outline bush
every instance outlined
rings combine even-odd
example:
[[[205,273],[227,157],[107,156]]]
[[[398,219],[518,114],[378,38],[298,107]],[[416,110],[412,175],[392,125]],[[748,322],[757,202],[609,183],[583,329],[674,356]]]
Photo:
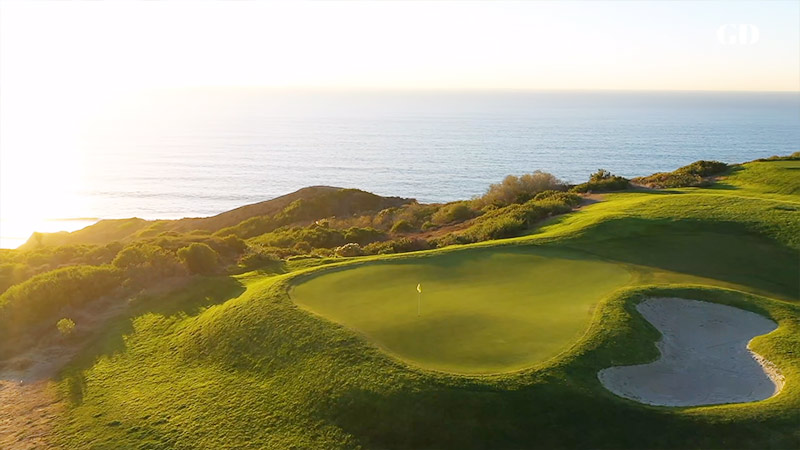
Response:
[[[634,178],[633,181],[638,184],[655,189],[704,186],[709,183],[703,178],[724,172],[728,168],[727,164],[717,161],[707,161],[701,160],[682,167],[672,172],[666,172],[658,173],[645,177]]]
[[[457,202],[442,206],[432,215],[431,220],[432,224],[442,225],[452,223],[459,223],[470,219],[476,216],[477,212],[472,209],[467,202]]]
[[[28,268],[24,264],[18,263],[7,263],[5,264],[0,264],[0,293],[4,292],[8,288],[13,285],[23,281],[28,277]]]
[[[718,161],[712,161],[700,160],[678,169],[677,171],[689,173],[704,177],[718,174],[723,172],[728,169],[728,164]]]
[[[484,221],[470,230],[467,234],[477,241],[506,238],[519,235],[526,227],[525,221],[519,218],[511,216],[501,216]]]
[[[351,257],[360,256],[364,253],[360,245],[356,243],[348,243],[335,249],[336,256],[343,257]]]
[[[391,232],[396,234],[399,233],[408,233],[416,231],[414,226],[406,220],[401,219],[394,224],[391,229]]]
[[[247,244],[240,238],[232,234],[223,237],[220,239],[213,238],[206,241],[210,245],[220,254],[235,255],[240,255],[248,248]]]
[[[80,306],[113,292],[121,283],[121,271],[113,266],[92,266],[82,265],[63,268],[40,274],[10,288],[0,296],[0,343],[9,336],[27,331],[31,327],[41,322],[55,320],[62,308]]]
[[[177,255],[192,273],[203,274],[211,274],[215,272],[219,269],[219,256],[217,252],[208,245],[203,243],[193,243],[188,246],[181,248],[177,251]]]
[[[76,325],[75,325],[74,321],[68,318],[62,318],[55,324],[59,332],[63,337],[67,337],[71,335],[74,331]]]
[[[701,176],[689,173],[677,173],[671,172],[669,173],[657,173],[646,177],[636,178],[632,180],[638,184],[651,188],[658,189],[663,189],[685,187],[696,187],[704,184]]]
[[[377,241],[385,239],[387,235],[383,232],[372,228],[362,228],[352,227],[344,231],[344,240],[348,243],[355,243],[361,246]]]
[[[762,158],[755,160],[760,162],[777,161],[785,161],[800,160],[800,151],[793,153],[789,155],[784,156],[774,155],[766,158]]]
[[[623,177],[617,176],[604,169],[600,169],[591,175],[589,181],[575,186],[571,190],[574,192],[579,192],[583,193],[588,192],[598,192],[615,191],[628,189],[630,184],[629,180]]]
[[[536,195],[533,199],[535,201],[539,201],[550,200],[563,203],[572,207],[578,206],[581,203],[582,197],[572,192],[568,192],[550,190],[544,191]]]
[[[553,215],[565,213],[571,211],[573,206],[579,204],[581,197],[573,193],[553,191],[545,191],[532,200],[527,201],[523,204],[514,204],[504,207],[490,210],[476,220],[474,224],[455,237],[446,236],[435,241],[440,246],[455,244],[461,244],[517,236],[538,222]]]
[[[432,247],[443,247],[451,245],[460,245],[473,243],[478,241],[470,234],[465,234],[449,233],[445,235],[432,240]]]
[[[533,173],[520,176],[508,175],[501,183],[490,185],[487,193],[475,200],[477,207],[483,207],[488,205],[505,206],[514,203],[523,203],[531,199],[538,193],[549,190],[566,190],[566,185],[551,174],[537,170]]]
[[[157,245],[144,243],[137,243],[128,246],[118,253],[112,264],[123,271],[130,284],[137,285],[151,284],[153,280],[183,275],[187,272],[183,265],[172,253]]]
[[[266,248],[259,246],[252,246],[239,259],[238,264],[242,267],[248,270],[252,270],[262,268],[276,268],[282,264],[280,256]]]
[[[368,245],[363,249],[366,254],[383,254],[400,253],[423,250],[430,249],[431,245],[428,241],[421,239],[400,238],[395,240],[390,241],[376,242]]]

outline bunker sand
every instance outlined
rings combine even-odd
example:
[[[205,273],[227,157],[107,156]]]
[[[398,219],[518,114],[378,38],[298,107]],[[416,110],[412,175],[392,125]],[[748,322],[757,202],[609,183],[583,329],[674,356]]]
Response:
[[[778,327],[773,321],[751,312],[728,306],[699,301],[673,298],[651,298],[637,305],[637,310],[662,333],[662,339],[656,344],[661,353],[661,358],[649,364],[613,367],[601,370],[597,377],[607,389],[620,396],[651,405],[670,406],[692,406],[759,401],[771,397],[780,391],[783,381],[776,368],[763,358],[748,349],[748,344],[752,338],[772,331]]]

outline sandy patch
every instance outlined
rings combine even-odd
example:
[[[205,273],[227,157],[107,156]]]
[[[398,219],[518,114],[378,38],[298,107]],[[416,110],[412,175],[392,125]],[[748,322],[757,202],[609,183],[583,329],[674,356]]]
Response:
[[[772,331],[778,327],[776,323],[760,315],[733,307],[706,302],[673,298],[651,298],[637,305],[637,310],[662,333],[662,339],[656,344],[662,356],[652,363],[632,366],[618,366],[601,370],[597,376],[605,387],[617,395],[651,405],[672,406],[689,406],[749,402],[766,399],[778,393],[784,381],[775,366],[748,349],[748,344],[752,338]]]

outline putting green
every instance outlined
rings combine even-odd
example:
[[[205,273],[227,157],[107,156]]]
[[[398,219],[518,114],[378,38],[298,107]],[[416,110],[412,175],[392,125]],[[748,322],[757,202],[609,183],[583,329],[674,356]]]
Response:
[[[384,350],[406,362],[425,368],[458,373],[495,373],[528,367],[558,354],[578,338],[588,325],[594,304],[604,296],[630,281],[631,275],[622,265],[591,258],[584,254],[567,250],[531,247],[472,249],[393,262],[376,262],[354,268],[324,273],[296,286],[292,291],[293,300],[302,307],[360,332]],[[416,286],[419,282],[422,287],[419,316]]]

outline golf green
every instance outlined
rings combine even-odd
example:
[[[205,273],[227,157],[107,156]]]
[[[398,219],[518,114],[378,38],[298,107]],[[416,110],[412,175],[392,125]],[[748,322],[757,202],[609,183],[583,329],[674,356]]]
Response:
[[[599,299],[628,282],[632,278],[624,266],[592,258],[580,252],[527,246],[501,249],[471,249],[392,262],[375,262],[349,269],[327,272],[297,285],[292,292],[293,300],[304,308],[357,331],[390,354],[413,365],[446,372],[477,374],[504,372],[528,367],[554,356],[565,349],[581,335],[588,325],[593,307]],[[422,294],[417,293],[417,284],[421,284]]]

